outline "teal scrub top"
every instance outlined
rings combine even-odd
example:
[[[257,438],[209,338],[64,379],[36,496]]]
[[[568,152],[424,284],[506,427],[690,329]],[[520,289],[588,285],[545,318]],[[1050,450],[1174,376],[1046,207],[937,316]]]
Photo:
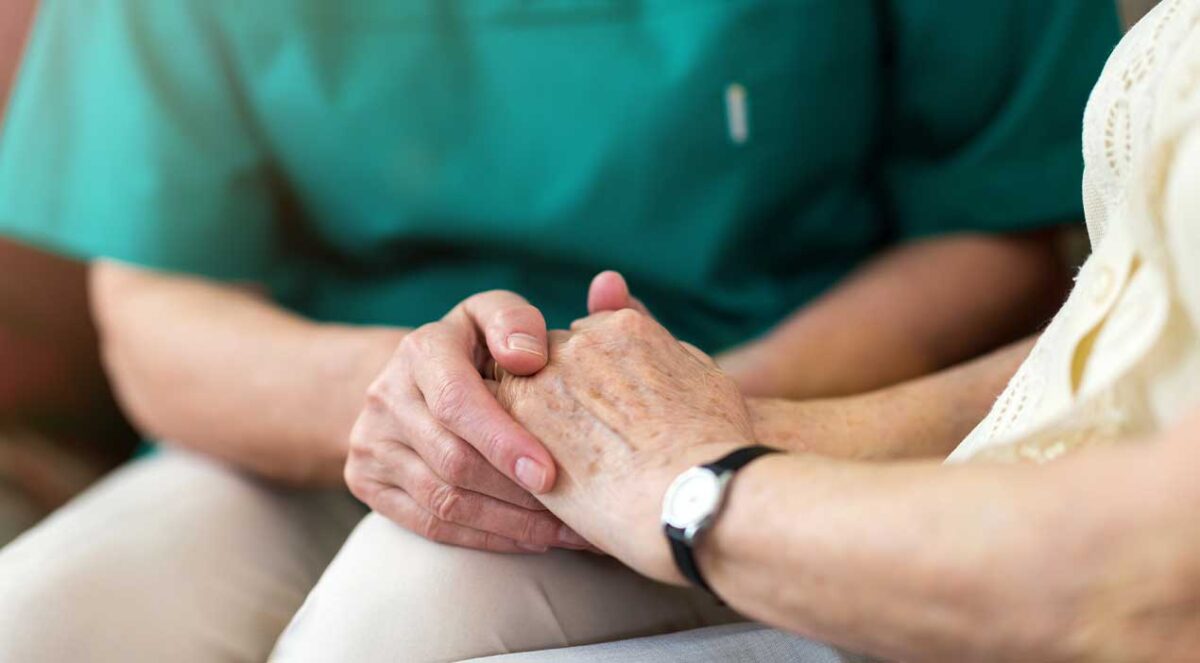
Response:
[[[83,258],[105,256],[157,268],[270,285],[286,305],[319,320],[414,326],[436,319],[467,295],[497,287],[524,293],[557,327],[584,313],[586,283],[599,269],[620,269],[662,321],[684,338],[715,351],[759,334],[889,244],[942,233],[1023,231],[1081,219],[1081,119],[1086,97],[1119,33],[1115,3],[1102,0],[1020,0],[973,2],[929,0],[44,0],[0,147],[0,234]]]

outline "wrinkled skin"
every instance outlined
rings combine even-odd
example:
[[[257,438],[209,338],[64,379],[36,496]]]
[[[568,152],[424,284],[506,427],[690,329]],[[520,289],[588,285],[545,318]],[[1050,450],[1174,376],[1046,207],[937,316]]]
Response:
[[[670,483],[685,469],[712,461],[731,450],[754,443],[754,433],[748,409],[735,383],[699,350],[681,343],[649,316],[631,309],[596,315],[576,323],[570,332],[554,332],[550,339],[550,360],[547,368],[528,378],[501,373],[498,397],[518,421],[543,442],[558,462],[559,480],[554,490],[538,497],[556,515],[598,547],[646,575],[665,582],[684,583],[673,565],[660,523],[662,497]]]
[[[583,549],[589,545],[552,516],[531,496],[531,491],[546,490],[554,481],[552,458],[534,438],[509,418],[489,393],[479,369],[491,360],[518,374],[536,372],[545,362],[545,324],[540,312],[513,292],[493,291],[469,298],[442,319],[409,332],[386,367],[369,388],[365,405],[352,431],[344,478],[352,493],[381,514],[413,532],[436,542],[497,552],[545,552],[549,546]],[[532,461],[536,469],[532,475],[521,476],[522,463]],[[524,339],[521,346],[510,345],[514,336]]]

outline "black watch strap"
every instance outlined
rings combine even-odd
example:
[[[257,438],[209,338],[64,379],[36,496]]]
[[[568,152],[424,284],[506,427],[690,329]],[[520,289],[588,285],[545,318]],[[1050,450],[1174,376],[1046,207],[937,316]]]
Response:
[[[673,558],[680,573],[694,585],[715,596],[715,593],[704,577],[698,566],[693,548],[694,542],[689,543],[683,530],[665,524],[664,530],[669,542]],[[778,449],[757,445],[738,449],[712,463],[702,466],[720,475],[738,471],[753,461],[763,456],[779,452]]]
[[[683,576],[695,586],[700,588],[709,593],[716,595],[700,571],[692,548],[685,539],[683,530],[667,525],[665,529],[670,545],[673,558],[678,569]]]
[[[758,445],[738,449],[714,462],[704,466],[718,473],[727,472],[736,472],[755,460],[765,455],[779,452],[779,450],[766,446]]]

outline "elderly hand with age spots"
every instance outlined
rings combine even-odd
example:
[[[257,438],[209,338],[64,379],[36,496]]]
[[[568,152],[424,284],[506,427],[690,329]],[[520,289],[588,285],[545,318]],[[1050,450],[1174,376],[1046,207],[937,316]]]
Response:
[[[559,478],[554,490],[538,496],[545,506],[592,543],[648,577],[682,585],[659,525],[661,501],[670,482],[685,469],[711,461],[737,448],[755,443],[751,416],[736,384],[700,351],[675,339],[668,331],[643,312],[627,309],[597,314],[576,323],[569,332],[551,332],[549,364],[536,374],[522,378],[502,371],[497,397],[517,421],[541,440],[557,461]]]
[[[555,485],[556,465],[545,449],[498,405],[482,375],[491,363],[513,374],[529,376],[547,363],[546,324],[540,311],[514,292],[492,291],[466,299],[441,320],[408,332],[390,361],[371,386],[351,436],[345,479],[354,495],[397,524],[437,542],[497,552],[545,552],[550,546],[584,550],[589,544],[545,510],[533,496]],[[589,308],[592,312],[632,307],[644,310],[619,275],[608,271],[596,277],[589,292]]]

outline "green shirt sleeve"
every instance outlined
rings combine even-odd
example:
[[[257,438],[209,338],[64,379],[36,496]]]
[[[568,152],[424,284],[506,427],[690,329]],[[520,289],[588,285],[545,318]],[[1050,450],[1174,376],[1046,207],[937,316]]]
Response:
[[[1115,2],[1103,0],[1014,0],[1010,2],[956,2],[896,0],[890,3],[888,38],[892,41],[892,75],[882,181],[902,240],[955,231],[1005,232],[1029,230],[1083,219],[1080,187],[1082,173],[1081,126],[1087,98],[1120,34]]]
[[[266,280],[279,251],[267,165],[231,76],[225,67],[221,41],[204,2],[160,2],[156,0],[45,0],[42,5],[7,121],[0,154],[0,235],[80,258],[109,257],[154,268],[202,274],[216,278]]]

